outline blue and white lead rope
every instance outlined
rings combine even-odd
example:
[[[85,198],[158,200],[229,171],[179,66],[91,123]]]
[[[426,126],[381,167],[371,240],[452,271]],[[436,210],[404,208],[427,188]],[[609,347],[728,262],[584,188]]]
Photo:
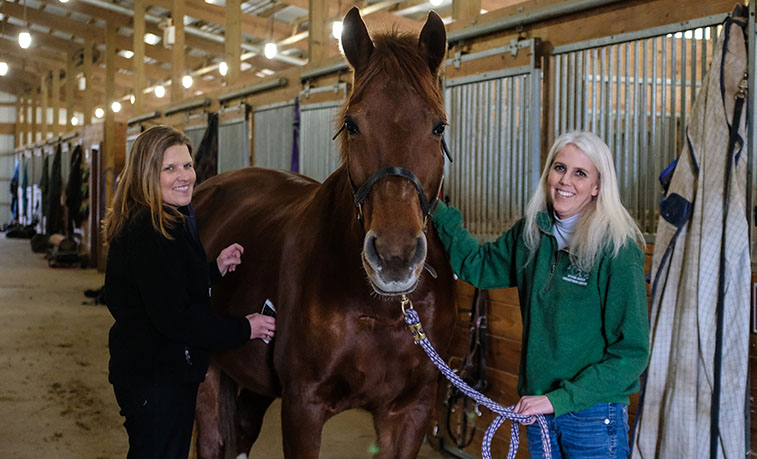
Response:
[[[505,408],[473,389],[451,370],[447,364],[443,361],[425,335],[423,331],[417,311],[413,310],[412,303],[403,295],[403,309],[404,319],[411,331],[415,340],[424,350],[429,357],[440,370],[444,376],[466,395],[477,403],[486,407],[498,415],[486,431],[482,443],[482,459],[491,459],[491,442],[494,435],[506,418],[514,421],[511,425],[511,440],[508,452],[507,459],[515,459],[519,444],[519,436],[518,423],[531,421],[532,416],[519,414],[513,411],[512,406]],[[540,428],[544,459],[551,459],[551,445],[547,423],[543,415],[536,415],[536,421]],[[410,304],[409,308],[405,309],[405,304]]]

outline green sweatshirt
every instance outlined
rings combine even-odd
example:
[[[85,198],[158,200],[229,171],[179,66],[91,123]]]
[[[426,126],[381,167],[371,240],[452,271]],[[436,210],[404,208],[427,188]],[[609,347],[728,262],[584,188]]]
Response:
[[[461,279],[483,289],[518,287],[523,324],[522,347],[518,387],[519,395],[547,395],[553,407],[555,416],[586,409],[598,403],[629,403],[629,395],[640,390],[639,377],[646,367],[649,353],[649,326],[644,271],[644,256],[638,245],[630,239],[614,258],[608,249],[600,255],[591,272],[582,272],[572,266],[567,250],[558,250],[557,240],[552,234],[552,222],[547,213],[539,214],[536,221],[543,234],[533,259],[523,239],[524,220],[520,220],[494,242],[480,244],[462,227],[462,214],[456,209],[439,202],[433,221],[448,254],[452,268]]]

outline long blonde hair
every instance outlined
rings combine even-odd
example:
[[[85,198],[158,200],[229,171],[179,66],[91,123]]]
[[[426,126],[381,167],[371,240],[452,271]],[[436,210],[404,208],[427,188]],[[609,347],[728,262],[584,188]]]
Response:
[[[104,234],[106,243],[110,243],[119,235],[128,219],[138,211],[144,209],[150,212],[153,227],[165,237],[171,239],[168,230],[183,218],[179,211],[172,207],[163,205],[160,183],[160,177],[165,149],[177,145],[186,145],[192,156],[191,141],[181,132],[169,126],[154,126],[142,133],[134,142],[125,168],[121,175],[115,194],[112,208],[108,209],[104,224]]]
[[[537,214],[546,210],[552,218],[553,212],[549,190],[548,176],[557,153],[568,145],[573,145],[584,153],[592,162],[599,172],[599,194],[581,212],[569,250],[572,264],[579,269],[587,272],[591,270],[599,253],[606,247],[612,247],[614,257],[630,238],[644,247],[643,235],[633,219],[622,204],[619,194],[615,168],[611,152],[608,146],[595,134],[585,131],[572,131],[558,137],[550,150],[536,190],[527,207],[524,238],[527,247],[534,253],[539,245],[540,231],[537,225]]]

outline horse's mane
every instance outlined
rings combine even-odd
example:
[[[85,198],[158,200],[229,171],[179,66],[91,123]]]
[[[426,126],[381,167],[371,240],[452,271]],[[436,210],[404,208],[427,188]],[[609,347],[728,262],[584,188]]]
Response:
[[[374,49],[367,65],[354,79],[352,91],[347,101],[343,106],[336,121],[338,129],[342,124],[348,108],[362,99],[366,90],[371,87],[372,82],[379,79],[391,82],[399,88],[404,87],[415,92],[429,102],[433,109],[444,116],[445,112],[439,78],[430,78],[431,72],[427,60],[419,52],[417,36],[393,30],[373,37]],[[343,131],[340,138],[342,148],[340,154],[342,165],[346,162],[345,142],[347,138],[347,133]]]

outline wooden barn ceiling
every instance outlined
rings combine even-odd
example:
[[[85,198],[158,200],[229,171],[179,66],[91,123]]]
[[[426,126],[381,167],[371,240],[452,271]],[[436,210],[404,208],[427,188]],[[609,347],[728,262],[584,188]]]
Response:
[[[16,94],[40,87],[42,81],[57,71],[61,76],[70,68],[79,74],[87,45],[93,47],[93,100],[102,100],[105,83],[105,38],[108,25],[116,28],[115,89],[117,97],[128,98],[133,86],[133,59],[134,0],[0,0],[0,44],[0,60],[7,62],[10,69],[7,75],[0,78],[0,91]],[[241,26],[242,80],[254,84],[255,80],[292,67],[303,66],[308,63],[309,4],[326,5],[328,10],[317,17],[340,18],[354,5],[361,7],[369,27],[398,28],[402,30],[419,30],[428,11],[433,8],[446,20],[450,20],[453,0],[442,0],[441,5],[433,7],[428,0],[311,1],[307,0],[247,0],[241,2]],[[218,72],[218,65],[224,60],[225,0],[184,0],[185,19],[186,71],[193,74],[195,83],[187,95],[197,95],[225,86],[224,77]],[[163,44],[163,30],[170,19],[173,0],[146,0],[145,33],[152,41],[146,41],[144,73],[147,87],[165,83],[171,79],[172,51]],[[480,0],[481,10],[490,11],[520,3],[526,0]],[[272,40],[278,44],[279,52],[276,58],[269,60],[262,55],[263,45]],[[32,46],[23,50],[18,43],[18,34],[25,29],[32,33]]]

